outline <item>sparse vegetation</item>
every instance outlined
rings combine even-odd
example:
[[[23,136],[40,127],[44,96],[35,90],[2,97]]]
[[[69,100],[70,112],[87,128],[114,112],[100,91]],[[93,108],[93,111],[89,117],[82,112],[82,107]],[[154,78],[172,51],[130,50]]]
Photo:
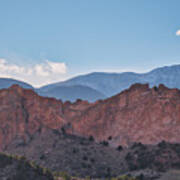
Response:
[[[62,126],[61,131],[64,136],[66,133],[66,131],[64,127],[63,128]]]
[[[68,134],[67,133],[65,137],[61,131],[57,137],[53,131],[50,135],[47,133],[44,139],[48,141],[42,143],[43,146],[36,148],[27,145],[22,149],[25,151],[31,148],[34,153],[36,150],[36,158],[34,158],[35,162],[33,161],[28,162],[33,169],[36,169],[38,174],[46,174],[46,176],[52,174],[50,170],[58,171],[53,173],[55,179],[61,180],[65,178],[77,179],[71,176],[76,176],[80,178],[84,178],[88,175],[92,178],[109,178],[115,177],[127,172],[134,176],[131,172],[135,170],[143,174],[138,174],[136,178],[128,176],[115,178],[120,180],[124,178],[142,180],[146,180],[146,174],[144,178],[143,172],[148,168],[153,171],[162,172],[170,168],[179,168],[180,164],[178,158],[180,158],[180,144],[173,144],[162,142],[157,145],[153,146],[149,145],[144,145],[140,143],[135,143],[131,146],[127,148],[120,145],[116,148],[112,148],[111,146],[108,146],[108,141],[102,141],[101,144],[91,141],[87,138],[83,138],[81,137]],[[32,157],[33,153],[26,158],[18,155],[14,156],[18,161],[22,161],[23,163],[19,165],[19,169],[23,169],[23,165],[28,159]],[[63,177],[59,174],[63,175],[59,172],[60,171],[64,171],[68,173],[68,177]],[[32,143],[42,142],[36,139],[40,137],[35,137]],[[47,166],[44,168],[42,168],[43,165]],[[56,142],[56,146],[52,145]],[[21,150],[22,147],[17,147]],[[52,139],[48,139],[50,136]],[[16,153],[18,150],[16,148]],[[42,137],[39,139],[42,140]],[[39,164],[40,166],[36,165]]]
[[[116,148],[118,151],[122,151],[123,149],[124,148],[120,145]]]
[[[43,153],[40,157],[41,160],[44,160],[46,157]]]
[[[0,153],[0,168],[1,170],[6,168],[6,166],[8,166],[12,169],[10,173],[8,171],[6,174],[6,170],[4,170],[3,175],[0,176],[3,177],[1,176],[9,177],[5,179],[20,180],[26,180],[24,179],[31,180],[36,180],[40,179],[49,180],[53,180],[53,176],[50,170],[45,169],[37,165],[33,162],[27,161],[27,159],[23,156],[11,155],[3,153]]]
[[[110,144],[106,141],[103,141],[99,143],[103,145],[105,146],[108,146]]]
[[[92,135],[90,136],[89,137],[89,141],[94,141],[94,137]]]
[[[88,160],[88,157],[87,156],[83,156],[83,160],[86,161]]]

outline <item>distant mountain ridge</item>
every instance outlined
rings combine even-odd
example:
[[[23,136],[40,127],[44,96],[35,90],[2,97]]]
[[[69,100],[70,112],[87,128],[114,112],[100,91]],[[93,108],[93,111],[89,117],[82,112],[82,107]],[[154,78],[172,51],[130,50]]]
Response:
[[[93,88],[109,97],[118,93],[125,89],[129,88],[132,84],[137,83],[147,83],[151,86],[150,87],[154,86],[158,86],[159,84],[163,84],[168,87],[171,88],[180,88],[180,79],[179,81],[180,73],[180,65],[175,65],[171,66],[167,66],[159,68],[157,68],[149,72],[140,74],[141,73],[128,72],[118,73],[114,73],[96,72],[85,75],[81,75],[68,80],[63,82],[56,83],[41,87],[40,89],[43,90],[49,90],[52,88],[60,86],[61,86],[84,85]]]
[[[22,81],[17,80],[10,78],[0,78],[0,89],[3,89],[8,88],[13,85],[16,84],[17,84],[23,88],[30,89],[34,89],[32,85],[29,84]]]
[[[66,101],[68,100],[73,102],[79,99],[87,100],[91,102],[91,101],[95,101],[99,99],[103,99],[107,97],[102,93],[90,87],[85,86],[81,85],[64,86],[57,87],[53,87],[48,90],[43,90],[36,88],[29,84],[21,81],[9,78],[0,78],[0,89],[4,89],[8,88],[13,85],[16,84],[23,88],[28,89],[34,89],[39,95],[47,97],[52,97]]]
[[[74,85],[70,86],[60,86],[51,88],[48,90],[47,91],[37,90],[37,93],[42,96],[49,97],[55,97],[57,99],[61,99],[62,101],[66,101],[68,100],[73,102],[77,100],[77,99],[81,99],[85,100],[90,101],[90,102],[95,101],[99,99],[105,99],[106,96],[102,93],[90,87],[85,86],[81,85]]]
[[[58,99],[62,99],[64,101],[68,100],[73,102],[78,99],[87,100],[91,102],[101,99],[105,99],[106,97],[110,97],[130,87],[132,84],[139,83],[143,84],[148,83],[151,87],[160,85],[158,84],[163,84],[170,88],[176,88],[180,89],[180,65],[175,65],[171,66],[167,66],[155,69],[149,72],[145,73],[124,72],[122,73],[114,73],[96,72],[88,74],[77,76],[63,82],[60,82],[47,85],[40,88],[34,89],[38,94],[44,96],[49,97],[53,97]],[[24,88],[33,89],[31,85],[23,82],[12,79],[4,78],[0,78],[0,89],[7,88],[14,84],[17,84]]]

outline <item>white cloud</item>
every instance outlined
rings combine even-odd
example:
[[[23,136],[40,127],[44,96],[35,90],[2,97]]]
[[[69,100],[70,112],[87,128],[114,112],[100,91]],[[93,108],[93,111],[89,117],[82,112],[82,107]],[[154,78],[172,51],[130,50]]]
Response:
[[[180,30],[177,30],[176,32],[176,36],[180,36]]]
[[[46,61],[49,67],[50,67],[50,71],[58,74],[59,73],[66,73],[66,65],[63,63],[51,62],[47,60],[48,61]]]
[[[47,60],[43,63],[37,64],[36,65],[27,67],[14,64],[10,63],[5,59],[0,59],[0,77],[3,77],[12,78],[24,81],[29,83],[36,87],[37,87],[50,83],[56,82],[64,79],[66,75],[67,71],[67,68],[65,63],[61,62],[54,62]]]

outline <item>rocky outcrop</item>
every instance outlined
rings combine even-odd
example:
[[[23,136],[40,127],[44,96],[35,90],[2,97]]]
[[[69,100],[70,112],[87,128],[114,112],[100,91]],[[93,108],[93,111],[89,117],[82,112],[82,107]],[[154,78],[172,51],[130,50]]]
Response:
[[[157,143],[163,140],[171,142],[180,142],[180,91],[177,89],[169,89],[162,85],[158,87],[150,88],[147,84],[143,85],[139,84],[134,84],[130,89],[126,90],[119,94],[113,97],[103,101],[97,102],[92,106],[86,110],[80,115],[75,117],[73,120],[73,128],[77,132],[82,135],[91,135],[95,136],[99,140],[107,140],[110,136],[112,137],[111,144],[117,145],[118,144],[128,145],[134,142],[141,142],[145,144],[152,144]]]
[[[79,100],[74,103],[67,102],[63,103],[60,101],[53,98],[47,98],[39,96],[32,90],[23,89],[16,85],[13,86],[8,89],[0,90],[0,148],[5,149],[7,145],[15,139],[23,143],[31,140],[33,134],[38,133],[44,133],[46,128],[55,129],[63,129],[63,131],[77,135],[88,136],[92,135],[98,141],[108,141],[112,146],[123,145],[129,145],[133,142],[141,142],[145,144],[155,144],[163,140],[170,142],[180,142],[180,91],[177,89],[169,89],[162,85],[150,89],[148,85],[135,84],[128,89],[117,95],[105,100],[96,101],[95,103],[89,103],[86,101]]]
[[[31,137],[31,135],[43,129],[43,127],[56,128],[60,128],[63,124],[65,120],[63,116],[62,107],[62,102],[54,99],[48,98],[43,98],[39,96],[31,90],[23,89],[16,85],[15,85],[10,88],[5,90],[0,90],[0,147],[5,148],[7,144],[13,140],[13,139],[18,138],[22,141],[28,141]]]

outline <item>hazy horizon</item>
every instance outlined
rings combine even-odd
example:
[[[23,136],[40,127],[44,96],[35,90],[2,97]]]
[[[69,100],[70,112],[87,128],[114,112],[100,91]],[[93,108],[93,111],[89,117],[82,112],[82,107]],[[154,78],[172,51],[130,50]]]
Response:
[[[25,80],[20,79],[12,77],[0,77],[1,78],[7,78],[16,80],[24,82],[31,85],[35,88],[40,88],[47,85],[54,84],[61,82],[63,82],[74,78],[80,76],[82,76],[94,73],[100,73],[115,74],[113,73],[117,74],[115,73],[119,74],[124,73],[129,73],[144,74],[148,73],[156,69],[161,68],[167,67],[180,66],[180,64],[172,64],[163,66],[159,67],[156,67],[149,70],[143,72],[139,72],[131,70],[117,71],[95,71],[83,73],[76,74],[63,80],[58,81],[49,83],[45,83],[41,85],[34,86],[34,85],[30,83]]]

